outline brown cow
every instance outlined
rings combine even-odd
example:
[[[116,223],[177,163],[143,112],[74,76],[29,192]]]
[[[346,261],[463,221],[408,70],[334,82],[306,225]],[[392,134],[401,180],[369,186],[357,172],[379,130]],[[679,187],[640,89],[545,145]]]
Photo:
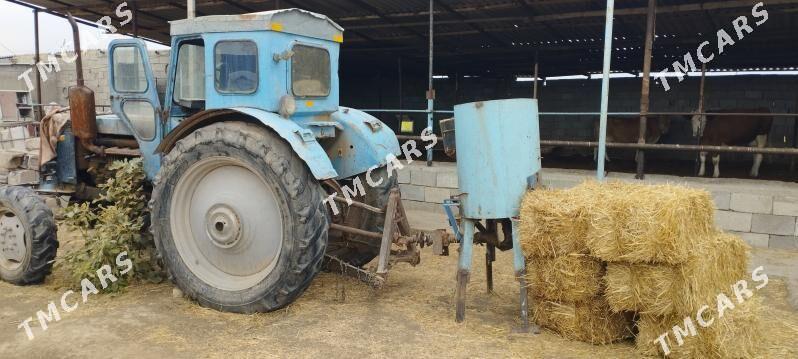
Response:
[[[615,142],[616,143],[634,143],[638,142],[639,134],[639,119],[621,118],[607,118],[607,126],[606,139],[607,143]],[[652,144],[658,142],[662,136],[668,133],[671,123],[671,118],[664,116],[649,116],[647,119],[646,143]],[[599,135],[599,120],[594,121],[594,135],[596,139]],[[594,150],[594,160],[597,160],[597,150]],[[605,151],[605,158],[608,163],[610,160]]]
[[[694,115],[691,120],[694,137],[700,137],[700,144],[710,146],[751,146],[755,145],[759,148],[766,147],[773,121],[773,117],[745,116],[705,116],[706,120],[703,134],[699,134],[702,115]],[[714,111],[708,112],[723,113],[772,113],[766,107],[756,109],[738,109]],[[750,172],[750,177],[758,177],[760,165],[763,159],[763,154],[755,154],[753,165]],[[700,152],[700,168],[698,176],[705,176],[705,165],[707,152]],[[719,154],[713,154],[714,171],[713,178],[719,178]]]

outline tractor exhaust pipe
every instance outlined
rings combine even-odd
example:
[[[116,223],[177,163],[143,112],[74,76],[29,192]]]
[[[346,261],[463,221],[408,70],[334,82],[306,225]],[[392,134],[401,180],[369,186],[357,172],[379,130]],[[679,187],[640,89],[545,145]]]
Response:
[[[85,149],[100,156],[105,156],[105,151],[103,147],[98,146],[94,143],[98,133],[96,121],[95,95],[93,91],[85,85],[83,74],[82,59],[78,26],[72,15],[68,13],[69,22],[72,28],[74,47],[77,56],[76,63],[76,72],[77,82],[76,86],[70,87],[68,91],[72,129],[73,133],[79,140],[80,145]]]

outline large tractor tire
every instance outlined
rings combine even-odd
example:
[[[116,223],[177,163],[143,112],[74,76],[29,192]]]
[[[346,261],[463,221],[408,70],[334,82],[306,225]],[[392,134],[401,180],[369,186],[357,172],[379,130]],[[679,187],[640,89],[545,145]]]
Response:
[[[242,313],[273,311],[292,303],[308,286],[320,270],[327,243],[329,219],[323,205],[324,191],[304,163],[284,140],[272,132],[257,125],[240,122],[227,122],[214,124],[196,131],[178,142],[175,148],[164,158],[162,167],[155,181],[151,205],[152,229],[158,250],[170,277],[184,293],[204,306],[223,311]]]
[[[57,230],[52,210],[45,204],[44,200],[31,189],[23,187],[7,186],[0,188],[0,279],[16,285],[40,284],[51,271],[58,247]]]
[[[328,254],[359,268],[372,261],[379,253],[380,241],[364,236],[354,236],[355,241],[344,241],[342,237],[330,238]],[[372,187],[368,185],[365,173],[358,176],[365,189],[366,195],[354,199],[381,209],[386,207],[392,189],[398,187],[398,175],[394,172],[389,178],[386,166],[371,172],[371,178],[376,182],[380,182],[378,186]],[[382,233],[385,219],[385,215],[376,213],[356,207],[350,207],[350,220],[346,224],[352,227]],[[363,244],[365,242],[373,245]]]

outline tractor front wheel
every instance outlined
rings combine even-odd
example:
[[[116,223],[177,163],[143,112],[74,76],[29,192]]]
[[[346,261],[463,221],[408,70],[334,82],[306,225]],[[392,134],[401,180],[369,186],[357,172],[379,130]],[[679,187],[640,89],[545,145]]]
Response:
[[[41,283],[51,271],[58,247],[57,230],[52,211],[45,203],[43,199],[30,188],[12,186],[0,187],[0,279],[13,284],[22,285]]]
[[[272,311],[290,304],[305,290],[320,270],[323,256],[327,244],[328,218],[323,205],[324,191],[303,162],[283,139],[265,128],[241,122],[217,123],[200,129],[181,140],[165,158],[155,182],[151,205],[152,227],[158,249],[170,276],[181,290],[204,306],[223,311],[246,313]]]

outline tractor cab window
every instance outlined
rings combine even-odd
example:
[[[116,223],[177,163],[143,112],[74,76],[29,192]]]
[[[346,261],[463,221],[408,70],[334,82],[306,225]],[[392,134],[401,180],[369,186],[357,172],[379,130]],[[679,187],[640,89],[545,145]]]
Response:
[[[223,41],[216,44],[214,52],[215,86],[218,92],[232,94],[247,94],[254,93],[258,87],[258,62],[257,45],[251,41]]]
[[[292,48],[294,53],[291,59],[292,91],[295,96],[300,97],[325,97],[330,94],[331,82],[331,62],[329,52],[322,48],[315,47],[304,45],[297,45]]]
[[[176,69],[174,94],[173,98],[175,103],[180,106],[192,110],[203,110],[205,107],[205,64],[204,45],[201,40],[194,40],[182,43],[179,47]]]
[[[148,87],[144,67],[144,62],[138,49],[130,46],[118,46],[113,49],[113,83],[115,91],[126,93],[142,93],[146,91]]]

